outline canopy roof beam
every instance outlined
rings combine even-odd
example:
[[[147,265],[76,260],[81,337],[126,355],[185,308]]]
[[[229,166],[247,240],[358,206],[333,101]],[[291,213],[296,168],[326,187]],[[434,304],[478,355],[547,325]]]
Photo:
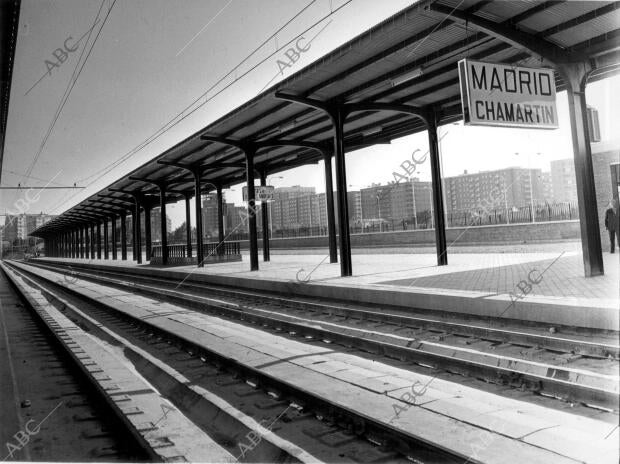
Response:
[[[468,12],[436,3],[429,3],[428,10],[443,15],[449,15],[452,19],[465,23],[486,34],[507,43],[513,47],[524,50],[533,55],[538,57],[549,66],[556,67],[558,63],[573,62],[583,61],[585,59],[584,55],[577,53],[569,53],[564,49],[552,43],[534,35],[523,32],[512,25],[508,21],[501,23],[494,22]]]

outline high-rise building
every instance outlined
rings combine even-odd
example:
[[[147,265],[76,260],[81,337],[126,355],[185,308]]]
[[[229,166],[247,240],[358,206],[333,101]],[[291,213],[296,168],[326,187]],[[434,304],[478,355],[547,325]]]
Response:
[[[413,218],[414,213],[419,214],[425,211],[430,211],[432,199],[432,188],[430,182],[423,182],[415,178],[408,181],[397,183],[393,182],[386,185],[374,184],[370,187],[361,190],[361,212],[363,220],[382,219],[388,221],[398,221],[407,220]]]
[[[357,224],[361,221],[363,216],[362,211],[362,199],[360,191],[348,191],[347,193],[348,215],[350,224]],[[328,224],[327,219],[327,201],[325,192],[316,195],[317,200],[318,214],[319,220],[317,225],[321,227],[327,227]],[[337,191],[333,191],[335,222],[338,226],[338,208]]]
[[[553,200],[560,202],[577,202],[577,196],[576,179],[575,172],[574,161],[571,157],[567,159],[564,159],[551,161],[551,179],[553,195]]]
[[[247,208],[244,206],[236,206],[232,203],[225,203],[225,234],[238,233],[242,233],[247,232],[248,229],[246,224],[242,223],[247,214]]]
[[[451,177],[446,177],[443,184],[445,195],[445,208],[447,212],[474,211],[484,209],[508,207],[522,207],[545,202],[545,192],[543,175],[541,169],[528,169],[516,167],[512,167],[493,171],[486,171],[470,174],[465,171],[462,175]]]
[[[274,189],[274,196],[273,201],[268,203],[270,209],[271,223],[272,230],[285,230],[306,227],[318,226],[320,220],[319,201],[315,193],[315,187],[291,186],[293,187],[282,187]],[[261,222],[260,213],[259,215],[259,223]]]
[[[349,214],[348,215],[350,223],[359,223],[362,219],[362,200],[360,191],[347,191],[348,210]],[[334,192],[334,198],[336,205],[337,203],[336,192]]]
[[[388,220],[392,218],[391,203],[392,191],[396,184],[389,185],[373,184],[370,187],[361,189],[361,203],[363,220],[378,219]]]
[[[17,237],[17,220],[18,216],[7,215],[5,218],[5,224],[3,230],[3,241],[7,241],[12,243]]]
[[[42,214],[22,214],[14,216],[7,216],[5,222],[5,237],[11,237],[13,241],[16,238],[23,240],[26,240],[31,232],[54,217],[47,215],[40,213]],[[9,238],[5,238],[5,240],[9,240]]]
[[[320,193],[315,196],[317,196],[317,200],[319,216],[319,227],[327,227],[328,222],[327,221],[327,204],[326,193]],[[334,203],[335,203],[334,207],[336,208],[335,193],[334,191]],[[337,220],[337,213],[336,215],[336,222]]]
[[[554,202],[554,197],[552,183],[551,172],[541,172],[541,180],[543,192],[543,196],[546,202]]]
[[[210,193],[202,196],[202,202],[203,230],[203,234],[207,237],[212,238],[218,236],[218,220],[217,197],[217,193]],[[223,206],[225,203],[225,194],[222,192],[222,198]],[[223,212],[223,216],[225,217],[225,212]]]

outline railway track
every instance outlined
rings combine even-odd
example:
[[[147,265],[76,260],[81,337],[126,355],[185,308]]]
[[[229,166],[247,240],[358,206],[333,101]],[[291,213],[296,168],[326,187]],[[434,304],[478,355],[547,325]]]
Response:
[[[311,302],[274,295],[261,295],[218,287],[200,286],[191,283],[175,289],[176,284],[155,278],[117,273],[37,264],[37,266],[9,263],[10,270],[37,289],[79,325],[109,343],[122,345],[128,361],[188,417],[214,437],[219,445],[230,451],[239,450],[248,434],[261,437],[266,433],[242,421],[244,426],[239,426],[238,416],[254,418],[260,423],[273,424],[273,432],[288,445],[282,448],[280,441],[261,440],[261,445],[247,454],[254,461],[303,461],[304,451],[315,458],[329,462],[462,462],[472,456],[460,454],[387,426],[385,422],[351,408],[344,408],[318,396],[295,388],[286,380],[233,360],[226,353],[209,350],[191,338],[158,326],[155,315],[134,314],[141,306],[116,311],[107,298],[85,298],[89,282],[122,290],[117,296],[141,294],[154,306],[158,301],[172,302],[177,308],[174,313],[198,321],[201,314],[232,319],[234,323],[293,338],[315,346],[343,345],[343,351],[394,363],[427,376],[471,385],[557,409],[569,407],[572,413],[616,423],[617,417],[612,404],[572,404],[549,397],[550,383],[532,382],[536,376],[531,373],[500,377],[488,367],[469,360],[459,365],[460,359],[444,362],[445,356],[434,356],[419,352],[409,355],[412,344],[397,344],[395,334],[406,340],[402,335],[404,315],[386,311],[377,314],[377,318],[398,317],[399,323],[374,318],[370,308],[357,308],[325,302]],[[608,366],[615,365],[614,346],[602,338],[596,342],[591,341],[583,350],[601,351],[601,356],[584,355]],[[564,385],[565,399],[588,393],[588,399],[610,399],[595,388],[581,389]],[[443,333],[432,326],[432,318],[415,315],[408,322],[424,320],[426,324],[416,336],[434,337]],[[225,414],[232,404],[237,412],[235,421]],[[469,321],[462,330],[481,330]],[[579,336],[569,339],[574,346],[579,345]],[[471,459],[475,462],[494,462],[494,460]],[[496,462],[508,462],[503,454]],[[198,388],[181,394],[189,386]],[[539,462],[557,462],[548,458]]]
[[[161,330],[145,321],[119,313],[114,313],[95,300],[89,300],[63,288],[62,284],[10,264],[8,270],[30,287],[44,294],[45,298],[85,330],[126,353],[127,360],[183,413],[240,461],[259,462],[382,462],[457,463],[464,459],[405,435],[401,435],[368,417],[363,417],[291,388],[286,384],[235,363],[174,334]],[[277,439],[268,440],[269,430],[277,435]],[[260,446],[252,446],[258,435]]]
[[[618,411],[618,364],[619,350],[617,333],[588,331],[565,327],[554,327],[554,331],[492,319],[468,318],[454,314],[442,317],[413,309],[406,312],[395,308],[380,309],[325,301],[318,301],[187,282],[172,282],[168,279],[110,270],[90,270],[85,267],[35,263],[37,267],[63,273],[68,280],[83,279],[116,287],[226,317],[274,331],[336,343],[370,353],[448,372],[557,399],[587,407]]]
[[[63,350],[51,331],[28,306],[4,275],[0,275],[0,381],[2,395],[0,437],[2,448],[0,461],[65,461],[118,462],[143,461],[147,459],[147,455],[139,444],[121,432],[124,428],[109,408],[101,402],[98,393]],[[33,379],[45,379],[40,382]]]

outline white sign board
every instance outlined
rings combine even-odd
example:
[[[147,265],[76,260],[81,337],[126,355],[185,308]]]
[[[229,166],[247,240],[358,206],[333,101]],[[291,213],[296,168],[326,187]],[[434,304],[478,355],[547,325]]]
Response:
[[[264,201],[272,201],[273,199],[275,187],[273,186],[255,186],[255,202]],[[243,186],[242,193],[243,201],[248,202],[248,195],[247,186]]]
[[[464,121],[465,125],[476,125],[548,129],[558,129],[558,120],[554,71],[546,68],[530,68],[475,61],[465,59],[459,61],[458,65]]]

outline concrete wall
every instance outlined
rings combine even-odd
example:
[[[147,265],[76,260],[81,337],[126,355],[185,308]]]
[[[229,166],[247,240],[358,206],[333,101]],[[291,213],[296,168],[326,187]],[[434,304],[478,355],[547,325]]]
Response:
[[[579,220],[562,221],[507,225],[500,225],[478,226],[467,228],[451,228],[446,230],[447,241],[448,245],[460,244],[465,245],[488,244],[517,244],[537,242],[547,242],[580,238]],[[409,246],[418,245],[435,245],[434,229],[426,229],[378,233],[358,234],[351,234],[352,247],[394,246],[405,245]],[[328,247],[327,236],[316,237],[273,239],[270,244],[272,248],[301,248]],[[241,245],[244,250],[248,247],[247,241],[242,241]]]

